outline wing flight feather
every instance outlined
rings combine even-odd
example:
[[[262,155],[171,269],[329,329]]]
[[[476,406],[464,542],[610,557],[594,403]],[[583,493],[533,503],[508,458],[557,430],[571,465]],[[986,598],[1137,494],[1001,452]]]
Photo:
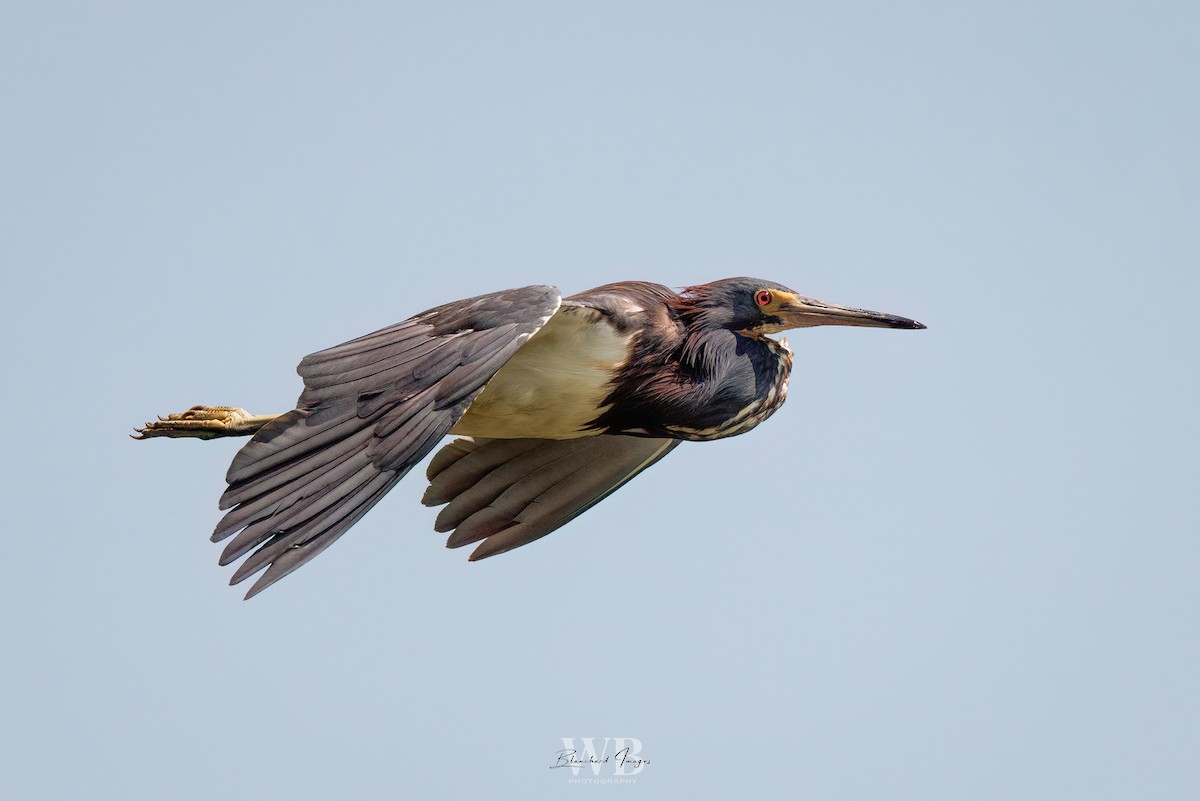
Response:
[[[306,384],[296,409],[269,423],[235,456],[227,475],[229,486],[221,500],[221,508],[229,510],[211,536],[217,542],[235,535],[220,560],[225,565],[249,553],[230,581],[235,584],[266,568],[247,594],[248,599],[315,557],[345,532],[391,489],[451,429],[492,376],[556,311],[561,300],[555,287],[537,286],[485,295],[441,306],[384,329],[304,358],[297,369]]]
[[[430,463],[427,474],[430,483],[422,502],[431,506],[446,504],[435,524],[436,531],[451,532],[446,546],[455,547],[482,541],[469,558],[473,561],[495,555],[544,537],[604,499],[640,473],[657,462],[679,444],[679,440],[615,435],[602,435],[566,440],[512,439],[458,439],[444,446]]]

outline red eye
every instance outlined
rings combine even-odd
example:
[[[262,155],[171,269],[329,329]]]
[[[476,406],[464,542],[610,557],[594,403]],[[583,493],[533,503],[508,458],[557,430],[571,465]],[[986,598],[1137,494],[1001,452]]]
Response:
[[[763,307],[772,302],[772,296],[770,292],[766,290],[760,290],[755,294],[755,299],[758,306]]]

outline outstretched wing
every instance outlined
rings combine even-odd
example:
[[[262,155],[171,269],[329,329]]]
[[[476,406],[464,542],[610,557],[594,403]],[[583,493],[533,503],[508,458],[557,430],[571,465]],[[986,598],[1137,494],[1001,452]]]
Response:
[[[521,439],[457,439],[443,447],[430,463],[427,473],[430,483],[422,502],[430,506],[448,504],[439,514],[434,529],[440,532],[452,531],[446,546],[457,547],[483,540],[469,558],[473,561],[502,553],[547,535],[598,503],[670,452],[680,440],[616,435],[601,435],[565,440]]]
[[[321,553],[360,518],[448,433],[492,376],[555,312],[561,301],[556,287],[534,286],[485,295],[441,306],[390,327],[306,357],[297,368],[306,385],[296,409],[267,424],[235,457],[226,476],[229,486],[220,501],[220,509],[229,509],[211,536],[216,543],[240,531],[222,552],[222,566],[253,552],[232,576],[231,585],[267,568],[245,596],[250,598]]]

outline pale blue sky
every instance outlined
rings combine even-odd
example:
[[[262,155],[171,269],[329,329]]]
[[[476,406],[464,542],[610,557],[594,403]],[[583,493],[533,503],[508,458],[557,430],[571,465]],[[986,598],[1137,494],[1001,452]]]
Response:
[[[0,28],[0,220],[7,445],[0,796],[13,799],[179,799],[608,798],[991,799],[1180,799],[1200,796],[1200,546],[1196,534],[1196,312],[1200,283],[1200,12],[1195,3],[852,3],[8,4]],[[131,442],[124,434],[147,417],[201,403],[234,403],[264,413],[292,408],[301,356],[464,295],[540,282],[572,291],[631,277],[679,286],[742,273],[777,280],[813,297],[916,317],[928,332],[833,329],[793,333],[797,364],[787,405],[768,423],[732,441],[686,446],[569,527],[530,547],[477,565],[442,547],[414,474],[324,556],[246,604],[207,539],[235,442]],[[549,768],[563,737],[637,737],[651,763],[630,787],[577,787]]]

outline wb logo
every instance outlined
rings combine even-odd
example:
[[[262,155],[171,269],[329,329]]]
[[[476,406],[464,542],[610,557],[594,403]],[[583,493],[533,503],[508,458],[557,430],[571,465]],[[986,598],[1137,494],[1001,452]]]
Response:
[[[564,747],[556,753],[551,769],[569,768],[572,775],[578,777],[585,768],[590,769],[592,776],[632,777],[643,771],[650,760],[641,757],[642,743],[639,739],[626,737],[605,738],[597,751],[597,742],[600,738],[584,738],[562,737]]]

